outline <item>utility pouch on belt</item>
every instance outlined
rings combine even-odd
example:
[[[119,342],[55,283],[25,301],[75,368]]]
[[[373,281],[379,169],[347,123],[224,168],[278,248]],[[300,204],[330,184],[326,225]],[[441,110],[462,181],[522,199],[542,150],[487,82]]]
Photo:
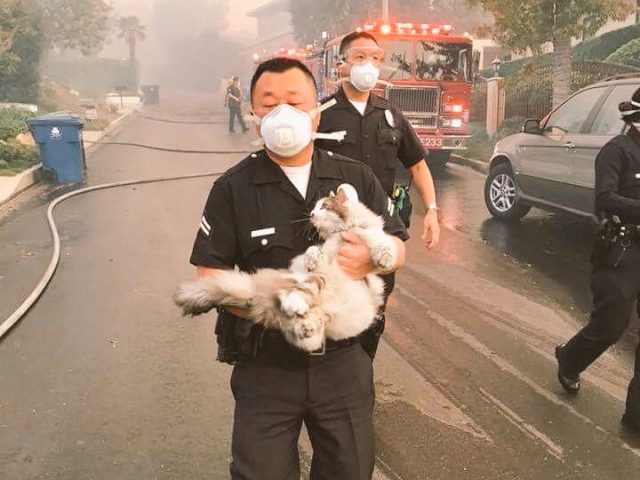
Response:
[[[262,327],[246,319],[238,318],[236,320],[234,332],[236,341],[238,346],[238,351],[241,359],[251,359],[256,358],[260,343],[261,332],[263,331]]]
[[[260,334],[262,330],[261,327],[248,320],[233,315],[221,308],[218,308],[219,313],[215,329],[218,347],[217,360],[224,363],[234,364],[243,359],[256,358],[259,346]]]
[[[215,327],[215,332],[217,340],[218,349],[217,356],[217,360],[224,363],[235,364],[240,358],[238,346],[235,336],[235,326],[237,318],[224,310],[219,308],[218,311],[218,316]]]
[[[409,186],[398,185],[394,188],[392,198],[395,207],[406,228],[409,228],[411,219],[412,208],[413,208],[409,192]]]
[[[376,354],[381,336],[384,330],[385,324],[385,318],[384,314],[380,314],[372,325],[364,332],[360,335],[360,342],[364,350],[371,358],[373,360]]]
[[[597,235],[591,258],[591,263],[594,268],[616,268],[624,258],[626,251],[633,243],[626,226],[613,220],[606,220],[603,224]]]

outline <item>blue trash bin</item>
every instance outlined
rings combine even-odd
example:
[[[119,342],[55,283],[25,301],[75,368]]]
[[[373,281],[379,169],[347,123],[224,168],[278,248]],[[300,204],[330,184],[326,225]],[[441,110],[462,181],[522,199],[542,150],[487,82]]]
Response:
[[[58,112],[28,119],[27,123],[35,140],[39,146],[41,159],[44,169],[53,172],[58,183],[82,183],[85,178],[85,160],[82,139],[82,133],[83,123],[78,115],[68,112]]]

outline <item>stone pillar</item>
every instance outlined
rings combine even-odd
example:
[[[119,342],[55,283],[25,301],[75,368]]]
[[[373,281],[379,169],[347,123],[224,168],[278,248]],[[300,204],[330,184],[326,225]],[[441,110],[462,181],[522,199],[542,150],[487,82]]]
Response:
[[[486,130],[488,135],[491,136],[495,135],[499,129],[504,119],[504,92],[501,87],[503,78],[499,77],[494,77],[487,80],[487,98],[486,121]]]

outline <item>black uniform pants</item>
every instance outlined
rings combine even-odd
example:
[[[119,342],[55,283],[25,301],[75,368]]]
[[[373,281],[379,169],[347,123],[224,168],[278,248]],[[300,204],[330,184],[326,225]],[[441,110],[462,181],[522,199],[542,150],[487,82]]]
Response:
[[[583,371],[622,336],[629,324],[634,307],[640,297],[640,239],[636,239],[634,245],[627,249],[617,266],[613,266],[613,262],[619,255],[619,251],[594,251],[593,260],[594,266],[591,281],[594,303],[590,322],[573,337],[562,350],[562,361],[566,374],[575,375]],[[634,376],[630,383],[627,396],[626,411],[636,422],[640,423],[640,344],[636,347]],[[610,258],[605,258],[611,253]]]
[[[256,359],[240,361],[234,368],[231,379],[231,387],[236,402],[233,426],[231,476],[233,480],[300,480],[300,473],[298,452],[298,441],[303,421],[306,426],[313,448],[311,480],[369,480],[373,473],[375,457],[372,417],[374,398],[372,361],[360,344],[356,343],[351,346],[327,352],[321,356],[295,355],[261,350]]]
[[[240,106],[229,104],[229,132],[232,133],[235,131],[234,124],[235,126],[235,118],[237,117],[239,123],[243,131],[247,131],[247,128],[242,117],[241,109]]]

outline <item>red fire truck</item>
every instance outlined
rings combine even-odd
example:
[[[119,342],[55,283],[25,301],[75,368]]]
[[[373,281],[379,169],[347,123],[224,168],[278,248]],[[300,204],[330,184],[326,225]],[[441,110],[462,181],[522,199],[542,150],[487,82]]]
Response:
[[[390,83],[376,91],[403,112],[414,128],[424,146],[429,152],[429,163],[445,163],[453,150],[465,150],[470,137],[468,127],[471,97],[472,69],[472,41],[469,35],[453,35],[453,26],[407,23],[370,23],[362,26],[359,30],[372,34],[385,51],[384,65],[381,70],[380,79]],[[329,94],[335,91],[338,74],[336,64],[340,60],[339,45],[343,36],[326,41],[323,51],[323,93]]]

